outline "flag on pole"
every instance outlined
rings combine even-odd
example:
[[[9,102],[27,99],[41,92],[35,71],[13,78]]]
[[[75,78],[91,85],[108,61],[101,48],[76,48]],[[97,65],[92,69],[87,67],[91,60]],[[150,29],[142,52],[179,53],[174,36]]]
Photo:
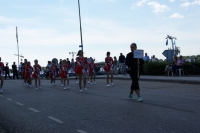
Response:
[[[168,38],[166,41],[166,47],[168,44]]]
[[[17,26],[16,28],[16,34],[17,44],[18,42],[18,35]]]

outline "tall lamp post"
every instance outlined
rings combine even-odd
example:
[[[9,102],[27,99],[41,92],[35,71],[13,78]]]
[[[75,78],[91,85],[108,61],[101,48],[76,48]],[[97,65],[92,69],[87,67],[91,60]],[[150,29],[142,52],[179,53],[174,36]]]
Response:
[[[80,8],[80,4],[79,0],[78,1],[78,5],[79,11],[79,15],[80,29],[80,33],[81,41],[81,45],[78,46],[81,47],[83,52],[83,46],[82,33],[81,20]]]

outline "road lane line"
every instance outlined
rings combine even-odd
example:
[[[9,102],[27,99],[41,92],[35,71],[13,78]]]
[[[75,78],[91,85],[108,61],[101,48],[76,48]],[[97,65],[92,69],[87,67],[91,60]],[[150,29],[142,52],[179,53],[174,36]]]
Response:
[[[17,102],[15,103],[21,106],[25,105],[24,104]]]
[[[8,98],[6,98],[7,100],[12,101],[12,99]]]
[[[5,97],[2,95],[0,95],[1,97]]]
[[[64,123],[64,122],[58,119],[51,116],[49,116],[47,117],[61,124]]]
[[[77,130],[77,132],[82,133],[88,133],[85,131],[81,130]]]
[[[30,108],[28,109],[37,113],[41,111],[39,111],[33,108]]]

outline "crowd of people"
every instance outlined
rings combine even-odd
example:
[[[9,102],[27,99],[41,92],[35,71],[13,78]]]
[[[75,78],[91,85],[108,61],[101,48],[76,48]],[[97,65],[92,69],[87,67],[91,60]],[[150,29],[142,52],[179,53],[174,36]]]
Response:
[[[60,59],[59,63],[58,63],[54,60],[48,62],[46,69],[48,72],[51,86],[55,86],[55,82],[58,75],[62,86],[64,90],[69,89],[70,89],[69,82],[69,71],[74,72],[75,72],[76,76],[76,82],[78,86],[81,93],[83,90],[88,90],[86,87],[87,80],[89,84],[96,84],[96,80],[95,71],[96,66],[92,57],[88,58],[83,56],[83,51],[79,50],[77,55],[76,62],[72,59],[70,63],[69,59],[65,60]],[[131,53],[128,53],[126,57],[121,53],[118,59],[118,61],[115,55],[114,58],[110,57],[111,53],[108,51],[106,54],[105,60],[105,64],[103,68],[106,74],[106,79],[107,87],[114,86],[113,78],[113,74],[115,74],[117,70],[117,66],[120,65],[126,65],[128,69],[127,71],[130,76],[132,80],[132,84],[131,85],[129,94],[129,98],[134,99],[133,94],[134,90],[137,95],[138,99],[138,101],[142,101],[142,99],[140,95],[140,89],[138,81],[140,74],[140,70],[145,61],[150,61],[154,62],[155,55],[150,59],[147,54],[148,53],[145,53],[145,57],[142,59],[133,58],[133,51],[137,49],[137,47],[136,43],[132,43],[130,46]],[[40,74],[40,73],[42,69],[40,65],[39,64],[37,59],[34,60],[34,65],[32,66],[30,61],[27,61],[25,58],[24,63],[21,62],[19,66],[19,74],[23,79],[24,85],[28,87],[32,87],[32,80],[33,78],[35,82],[35,86],[36,90],[38,89],[42,89],[41,85]],[[9,77],[10,79],[8,63],[4,68],[4,64],[1,61],[1,56],[0,58],[0,73],[1,79],[0,92],[3,92],[3,89],[2,89],[4,81],[4,70],[5,72],[5,78]],[[13,72],[13,79],[16,78],[14,77],[19,78],[17,70],[17,68],[14,61],[12,66]]]

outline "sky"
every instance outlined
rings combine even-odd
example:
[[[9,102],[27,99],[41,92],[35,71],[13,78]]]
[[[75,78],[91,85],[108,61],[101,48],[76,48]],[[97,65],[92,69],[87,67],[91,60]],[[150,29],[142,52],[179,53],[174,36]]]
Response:
[[[176,46],[181,48],[181,55],[185,56],[190,55],[196,55],[200,54],[200,0],[80,0],[80,7],[82,27],[83,48],[85,57],[94,57],[97,63],[105,60],[107,50],[111,52],[111,57],[115,56],[118,58],[120,53],[126,54],[130,52],[130,44],[134,42],[137,44],[138,49],[141,49],[150,56],[154,55],[159,59],[164,59],[166,58],[162,55],[163,51],[172,47],[171,42],[166,46],[166,36],[169,35],[177,38],[176,42]],[[68,52],[78,52],[81,48],[78,46],[81,45],[79,19],[78,0],[0,0],[0,56],[4,63],[8,62],[10,67],[13,62],[18,62],[18,57],[13,54],[18,54],[16,36],[16,26],[18,29],[18,36],[19,54],[23,56],[33,64],[34,60],[38,59],[40,66],[46,66],[48,60],[52,60],[52,58],[63,59],[72,58],[72,54]]]

